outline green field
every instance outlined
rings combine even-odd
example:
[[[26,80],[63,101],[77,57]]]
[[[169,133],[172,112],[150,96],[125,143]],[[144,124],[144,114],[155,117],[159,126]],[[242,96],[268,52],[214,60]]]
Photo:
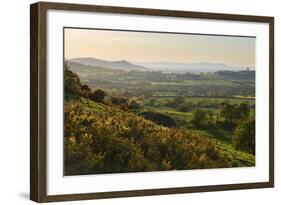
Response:
[[[247,96],[241,96],[223,97],[203,97],[205,96],[200,97],[196,96],[197,97],[189,96],[184,98],[186,99],[185,100],[189,102],[193,102],[196,103],[199,101],[217,102],[220,103],[225,101],[229,101],[234,104],[239,104],[243,102],[249,103],[250,105],[254,105],[255,103],[255,97]],[[165,102],[165,100],[170,100],[174,98],[174,97],[181,96],[175,92],[154,92],[152,96],[163,102]]]
[[[156,112],[166,114],[174,118],[175,120],[180,121],[188,121],[191,117],[192,116],[191,112],[180,112],[173,108],[163,106],[159,107],[147,106],[145,106],[145,110],[148,111]]]
[[[235,82],[226,80],[185,80],[182,82],[151,82],[151,85],[161,85],[165,86],[176,85],[192,85],[209,86],[235,86],[236,84]]]

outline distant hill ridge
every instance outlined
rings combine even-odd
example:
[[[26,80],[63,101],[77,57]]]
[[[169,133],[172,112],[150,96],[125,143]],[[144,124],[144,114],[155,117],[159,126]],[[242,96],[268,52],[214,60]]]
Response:
[[[125,60],[115,61],[110,61],[94,58],[72,58],[74,59],[70,59],[67,61],[79,63],[84,65],[95,66],[99,66],[114,69],[119,69],[128,71],[132,70],[136,70],[145,71],[150,69],[140,65],[136,65],[129,62]]]
[[[163,62],[155,62],[149,63],[135,62],[135,64],[143,66],[148,67],[155,70],[160,70],[164,72],[180,72],[185,73],[183,72],[198,73],[196,74],[203,72],[203,73],[210,72],[214,72],[223,70],[236,71],[240,71],[245,70],[248,68],[246,67],[238,66],[234,66],[221,63],[210,63],[206,62],[198,63],[183,63]],[[252,67],[248,67],[249,70],[254,70],[254,68]]]
[[[68,59],[69,62],[73,62],[88,66],[99,67],[103,67],[107,68],[123,70],[128,71],[134,70],[141,71],[153,71],[172,72],[183,73],[187,72],[192,73],[196,73],[198,74],[202,72],[204,73],[211,72],[215,72],[224,70],[233,71],[245,71],[246,69],[253,70],[255,69],[252,67],[245,67],[233,66],[220,63],[210,63],[206,62],[200,63],[184,63],[162,62],[130,62],[126,60],[111,61],[89,57],[85,58],[76,58]]]

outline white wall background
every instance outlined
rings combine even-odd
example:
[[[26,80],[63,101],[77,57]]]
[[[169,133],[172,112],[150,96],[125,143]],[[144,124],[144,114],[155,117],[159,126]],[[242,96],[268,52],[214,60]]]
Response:
[[[29,4],[36,1],[18,0],[1,1],[0,14],[0,22],[1,26],[0,39],[0,108],[0,175],[0,204],[18,204],[22,205],[34,203],[28,200],[29,196]],[[281,127],[277,125],[281,122],[281,110],[279,105],[281,104],[281,94],[279,90],[281,85],[280,56],[281,15],[279,1],[277,0],[141,0],[76,0],[72,1],[60,0],[62,2],[67,2],[121,6],[153,8],[197,11],[229,13],[257,15],[266,15],[275,16],[275,95],[275,143],[276,185],[274,189],[245,190],[203,193],[187,194],[163,196],[141,197],[90,201],[68,202],[59,204],[95,204],[99,205],[120,204],[160,204],[164,205],[169,204],[203,204],[203,203],[220,205],[245,204],[279,204],[281,193],[281,165],[279,156],[281,156],[280,145]]]

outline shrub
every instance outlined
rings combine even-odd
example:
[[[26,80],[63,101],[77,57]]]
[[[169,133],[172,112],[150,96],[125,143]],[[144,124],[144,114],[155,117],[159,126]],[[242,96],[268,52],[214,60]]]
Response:
[[[178,111],[183,112],[188,112],[192,110],[194,106],[192,102],[188,102],[184,103],[178,106],[177,109]]]
[[[104,112],[85,109],[81,102],[70,102],[65,104],[64,108],[65,118],[64,128],[65,132],[64,141],[64,155],[65,171],[66,175],[91,174],[128,172],[151,171],[170,170],[193,169],[223,167],[232,167],[231,159],[227,157],[215,148],[214,144],[206,138],[194,133],[178,128],[166,128],[158,125],[132,113],[124,112],[116,108],[103,105],[106,110]]]
[[[129,97],[122,95],[120,96],[112,96],[111,98],[111,102],[116,105],[126,105],[128,102],[129,101]]]
[[[142,109],[144,106],[143,99],[141,98],[135,97],[131,97],[128,102],[127,105],[128,108],[131,109]]]
[[[104,102],[104,97],[105,99],[106,94],[103,90],[99,89],[95,90],[94,92],[90,92],[89,95],[89,99],[96,102]]]

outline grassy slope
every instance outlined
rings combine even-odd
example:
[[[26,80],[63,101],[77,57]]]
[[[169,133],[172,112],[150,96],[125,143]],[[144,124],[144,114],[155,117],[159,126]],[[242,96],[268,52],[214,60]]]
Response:
[[[250,104],[250,105],[254,105],[255,103],[255,97],[250,97],[242,96],[236,95],[238,96],[228,97],[230,98],[224,97],[186,97],[185,100],[187,102],[197,103],[201,101],[215,102],[220,103],[226,101],[228,101],[233,104],[239,104],[244,102]],[[160,102],[165,103],[167,99],[168,100],[172,100],[175,98],[173,97],[179,96],[175,93],[165,92],[154,92],[153,97],[160,101]]]
[[[235,165],[236,164],[238,166],[244,165],[245,166],[254,166],[255,164],[255,156],[252,155],[248,153],[240,151],[234,149],[232,145],[228,143],[223,142],[226,141],[230,140],[229,139],[225,139],[219,140],[219,137],[218,137],[213,134],[208,133],[205,131],[199,130],[195,130],[193,131],[212,140],[215,144],[218,149],[226,155],[231,158]]]
[[[218,148],[225,154],[231,158],[232,158],[235,163],[239,165],[245,165],[250,166],[254,164],[255,162],[255,158],[253,155],[243,152],[235,150],[229,143],[231,143],[231,137],[225,137],[231,134],[229,133],[219,133],[218,130],[210,131],[206,132],[206,131],[199,130],[195,130],[193,131],[203,136],[205,136],[213,140]],[[191,115],[191,112],[184,113],[182,112],[178,112],[171,108],[163,107],[156,108],[147,106],[146,110],[150,111],[159,112],[165,114],[167,114],[177,119],[184,120],[190,119]],[[219,131],[222,132],[224,131]]]
[[[145,106],[145,110],[150,111],[157,112],[161,113],[166,114],[176,119],[185,120],[190,119],[192,115],[191,112],[180,112],[175,109],[165,106],[153,107],[155,106]]]
[[[214,142],[217,148],[218,149],[224,154],[228,157],[231,158],[234,163],[237,167],[250,166],[254,166],[255,164],[255,158],[253,155],[243,152],[235,150],[232,146],[223,142],[219,140],[214,136],[208,133],[194,130],[195,131],[192,132],[197,133],[210,139]],[[78,99],[85,103],[86,107],[85,108],[90,110],[94,112],[110,112],[111,109],[116,109],[115,107],[113,108],[109,106],[99,103],[94,102],[84,98],[76,98],[78,97],[72,95],[66,94],[66,99],[71,100],[78,100]],[[174,113],[175,115],[175,111],[171,111],[170,115],[171,114]],[[125,112],[123,111],[119,110],[121,111],[119,112]]]

